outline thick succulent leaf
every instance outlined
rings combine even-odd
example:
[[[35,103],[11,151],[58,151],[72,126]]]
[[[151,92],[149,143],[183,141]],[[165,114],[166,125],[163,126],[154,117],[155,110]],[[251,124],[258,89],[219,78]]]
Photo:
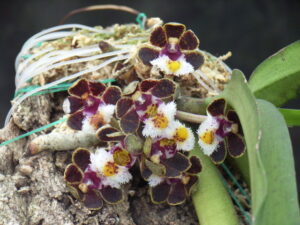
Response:
[[[279,110],[283,116],[285,120],[287,125],[291,127],[294,126],[300,126],[300,110],[294,109],[282,109],[283,108],[279,109]]]
[[[299,214],[299,208],[297,200],[294,165],[291,145],[289,135],[284,120],[276,108],[269,103],[260,100],[256,102],[241,71],[234,70],[232,76],[232,80],[230,81],[222,95],[234,109],[237,113],[243,128],[247,148],[247,152],[251,179],[251,184],[253,223],[260,225],[279,225],[283,224],[288,225],[296,224],[300,221]]]
[[[191,156],[195,155],[201,159],[202,167],[202,171],[197,175],[199,182],[195,186],[195,191],[192,196],[193,201],[196,212],[198,216],[199,222],[202,225],[215,225],[219,224],[226,225],[240,225],[239,220],[237,216],[236,211],[229,195],[221,179],[221,175],[208,156],[204,155],[198,144],[194,146],[196,147],[190,153]]]
[[[99,194],[96,191],[92,190],[91,190],[84,194],[83,198],[83,202],[86,207],[92,210],[97,210],[103,207],[103,201]]]
[[[64,173],[64,177],[67,182],[71,184],[76,184],[80,183],[83,177],[83,172],[74,164],[69,164],[66,168]]]
[[[158,204],[158,203],[162,203],[166,201],[169,195],[170,191],[170,185],[165,182],[162,183],[157,185],[158,186],[152,187],[150,189],[150,195],[152,202]]]
[[[250,77],[249,86],[251,90],[257,98],[265,99],[271,102],[277,106],[281,106],[287,101],[296,97],[300,94],[300,65],[299,61],[300,55],[300,41],[296,41],[278,52],[267,59],[256,68]]]
[[[104,200],[108,203],[113,204],[118,203],[123,200],[123,193],[121,189],[113,188],[108,186],[100,190],[101,195]]]
[[[87,167],[89,163],[90,165],[90,151],[86,149],[82,148],[79,148],[75,150],[72,155],[72,160],[74,164],[75,164],[84,172]]]

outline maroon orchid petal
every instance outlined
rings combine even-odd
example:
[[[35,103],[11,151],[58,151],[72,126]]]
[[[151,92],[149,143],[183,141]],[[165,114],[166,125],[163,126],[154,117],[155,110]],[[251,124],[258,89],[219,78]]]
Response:
[[[71,184],[76,184],[80,183],[83,177],[83,174],[81,170],[74,164],[69,164],[66,168],[64,173],[64,177],[67,182]]]
[[[68,91],[70,95],[77,96],[77,97],[85,99],[88,96],[89,92],[89,88],[88,81],[85,79],[80,79],[69,88]]]
[[[194,69],[195,70],[196,70],[201,67],[204,63],[204,57],[201,53],[197,51],[193,51],[193,52],[186,53],[184,54],[185,56],[186,61],[192,65]]]
[[[133,101],[132,99],[127,97],[122,97],[124,98],[119,99],[116,105],[116,115],[119,119],[120,118],[126,114],[132,106],[133,105]]]
[[[176,154],[177,150],[177,146],[175,141],[172,139],[171,139],[164,138],[152,143],[151,150],[151,155],[159,154],[161,159],[171,158],[172,157]]]
[[[144,80],[140,82],[139,89],[142,92],[146,92],[148,91],[156,85],[158,84],[159,80],[149,79],[145,80]]]
[[[151,66],[150,60],[151,61],[155,59],[158,58],[159,54],[159,51],[156,50],[148,47],[144,47],[140,49],[138,53],[138,56],[143,63],[144,64],[148,66]]]
[[[120,98],[122,93],[120,88],[116,86],[112,86],[108,87],[105,91],[102,96],[103,101],[107,104],[111,104],[115,105]]]
[[[196,174],[201,172],[202,168],[202,166],[200,160],[197,156],[192,156],[190,157],[191,167],[185,172],[192,174]]]
[[[121,189],[113,188],[109,186],[106,187],[100,190],[101,195],[104,200],[108,203],[113,204],[117,203],[123,200],[123,193]]]
[[[211,115],[215,117],[218,116],[224,115],[225,111],[226,103],[225,99],[221,98],[219,99],[217,99],[213,101],[208,105],[207,110]]]
[[[88,192],[84,194],[83,201],[84,205],[88,208],[92,210],[97,210],[103,207],[103,201],[100,195],[94,190],[89,190]]]
[[[229,110],[227,113],[227,119],[232,122],[238,125],[238,134],[243,135],[243,132],[241,124],[238,116],[236,112],[232,110]]]
[[[79,148],[75,150],[72,155],[72,160],[74,164],[75,164],[84,172],[87,167],[89,163],[90,165],[90,151],[86,149],[82,148]]]
[[[225,142],[223,141],[221,142],[220,142],[218,147],[217,150],[214,151],[210,156],[211,160],[216,164],[220,164],[223,163],[226,157],[227,153],[225,146]]]
[[[196,176],[190,176],[189,175],[187,184],[185,184],[186,191],[188,196],[190,196],[193,190],[193,189],[197,183],[198,179],[198,177]]]
[[[99,82],[93,82],[89,81],[89,87],[90,91],[93,96],[99,96],[105,91],[106,87],[105,85]]]
[[[168,79],[162,79],[151,89],[151,93],[156,97],[161,98],[166,98],[171,96],[175,94],[176,84],[172,81]]]
[[[135,133],[139,127],[140,122],[139,117],[135,110],[136,109],[131,109],[121,118],[120,122],[120,126],[123,132],[126,133]]]
[[[242,137],[238,134],[237,134],[230,132],[227,136],[227,142],[228,152],[232,157],[236,158],[241,156],[245,153],[246,149],[246,146]]]
[[[71,114],[67,120],[67,125],[71,128],[75,130],[81,130],[82,128],[82,122],[84,118],[84,115],[82,110],[76,112],[72,114]]]
[[[64,101],[68,101],[68,106],[69,104],[68,108],[65,113],[73,113],[77,111],[83,107],[83,103],[84,104],[82,99],[75,96],[70,96]]]
[[[163,27],[165,30],[168,38],[172,37],[176,38],[180,38],[181,34],[182,35],[186,28],[185,27],[183,24],[173,23],[168,23],[163,26]]]
[[[168,198],[168,204],[173,205],[178,205],[183,203],[184,202],[185,202],[187,195],[185,187],[183,183],[181,182],[177,182],[174,184],[172,184],[170,192]]]
[[[160,47],[164,47],[167,43],[167,39],[166,34],[164,30],[160,25],[159,27],[155,28],[152,32],[150,36],[150,43],[155,46]]]
[[[180,40],[179,45],[182,50],[193,50],[197,48],[198,48],[199,44],[199,40],[196,35],[195,35],[193,31],[189,30],[188,30],[181,36]]]
[[[122,141],[125,137],[126,136],[117,129],[109,126],[104,126],[106,127],[101,127],[101,128],[97,130],[96,136],[98,137],[100,141],[105,142],[117,142]]]
[[[162,160],[162,163],[167,166],[178,169],[178,170],[183,172],[184,171],[188,170],[191,166],[191,164],[187,157],[184,154],[177,152],[173,157],[168,159]]]
[[[150,188],[150,196],[153,203],[157,204],[162,203],[166,201],[169,195],[170,191],[170,185],[165,182],[162,183],[157,185],[157,186]]]

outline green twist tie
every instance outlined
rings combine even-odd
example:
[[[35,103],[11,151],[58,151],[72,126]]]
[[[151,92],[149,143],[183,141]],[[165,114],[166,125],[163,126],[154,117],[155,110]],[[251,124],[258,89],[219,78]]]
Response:
[[[145,13],[139,13],[136,18],[136,22],[139,24],[140,28],[140,29],[144,30],[145,29],[144,22],[146,21],[147,17]]]
[[[56,125],[63,122],[67,120],[67,118],[63,118],[63,119],[58,120],[49,124],[43,126],[39,128],[33,130],[22,135],[18,136],[14,138],[1,143],[0,146],[4,146],[13,142],[17,141],[30,135],[41,131]]]

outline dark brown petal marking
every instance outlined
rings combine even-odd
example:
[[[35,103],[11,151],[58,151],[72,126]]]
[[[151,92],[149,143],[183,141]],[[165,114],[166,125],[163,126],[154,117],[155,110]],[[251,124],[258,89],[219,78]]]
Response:
[[[75,130],[81,130],[82,128],[82,122],[84,118],[83,111],[81,110],[82,111],[78,111],[70,115],[67,121],[67,125],[71,128]]]
[[[91,94],[95,96],[99,96],[105,91],[106,87],[104,84],[97,82],[89,82],[89,86]]]
[[[159,55],[159,51],[156,50],[148,47],[144,47],[139,50],[138,55],[141,60],[145,65],[150,66],[151,66],[150,60],[151,61],[155,59],[158,58]]]
[[[193,188],[197,182],[198,181],[198,177],[196,176],[189,176],[189,180],[187,184],[185,186],[187,193],[187,195],[190,195],[193,190]]]
[[[103,200],[102,199],[96,191],[92,190],[90,190],[90,191],[85,194],[84,193],[83,202],[86,207],[90,209],[95,210],[102,208],[103,204]]]
[[[195,35],[193,31],[189,30],[188,30],[181,36],[180,40],[179,45],[182,50],[193,50],[198,48],[199,46],[199,40],[196,35]]]
[[[191,163],[190,162],[186,156],[180,153],[176,153],[172,158],[161,160],[161,163],[165,165],[167,170],[166,175],[167,176],[175,177],[172,175],[176,172],[175,170],[180,171],[178,172],[183,172],[187,170],[191,167]],[[177,174],[176,176],[178,176]]]
[[[142,92],[146,92],[150,90],[152,88],[159,83],[159,80],[149,79],[142,81],[139,86],[139,90]]]
[[[121,134],[119,134],[115,136],[109,136],[107,135],[119,132],[117,133],[121,132],[117,129],[112,127],[104,126],[106,127],[101,127],[101,128],[97,130],[96,134],[100,141],[105,142],[117,142],[123,140],[125,137],[125,135]]]
[[[228,151],[231,156],[236,158],[239,157],[245,153],[246,147],[242,137],[240,135],[230,132],[227,137],[227,143]]]
[[[65,170],[64,177],[67,182],[72,184],[76,184],[80,182],[81,182],[82,178],[83,178],[83,174],[81,170],[74,164],[69,164],[66,168]]]
[[[160,25],[159,27],[155,28],[152,32],[150,36],[150,43],[155,46],[160,47],[164,47],[167,43],[167,39],[166,34],[164,30]]]
[[[73,163],[77,165],[82,171],[86,171],[85,170],[90,162],[90,151],[86,149],[82,148],[78,148],[73,152],[72,159]]]
[[[112,86],[108,87],[105,91],[102,96],[103,101],[107,104],[111,104],[115,105],[120,98],[122,93],[120,88],[116,86]]]
[[[235,122],[233,123],[238,124],[238,133],[242,135],[243,135],[243,132],[241,124],[238,116],[236,112],[232,110],[229,110],[227,114],[227,119],[230,121]]]
[[[176,86],[174,82],[168,79],[163,79],[159,80],[158,84],[154,86],[151,90],[151,93],[155,96],[159,98],[164,98],[172,96],[175,92]]]
[[[152,202],[158,204],[158,203],[162,203],[166,201],[169,195],[170,191],[170,185],[164,182],[162,183],[157,185],[157,186],[150,188],[150,194]]]
[[[191,167],[190,167],[188,171],[187,169],[187,173],[196,174],[200,172],[201,172],[202,168],[202,166],[200,160],[197,156],[194,156],[190,157]]]
[[[182,24],[172,23],[168,23],[163,26],[163,27],[165,30],[168,38],[173,37],[178,38],[182,35],[185,30],[185,26]]]
[[[184,184],[180,182],[173,184],[171,187],[170,193],[168,199],[168,204],[173,205],[175,205],[182,204],[186,199],[187,194],[186,191]]]
[[[82,108],[83,106],[83,100],[81,98],[74,96],[70,96],[69,95],[68,100],[70,104],[70,109],[69,107],[70,112],[68,113],[73,113]]]
[[[135,133],[139,127],[140,120],[139,119],[138,115],[135,110],[136,109],[131,109],[121,118],[120,122],[120,126],[122,130],[126,133]]]
[[[108,203],[113,204],[117,203],[123,200],[123,194],[121,189],[113,188],[109,186],[106,187],[100,190],[101,195],[104,200]]]
[[[122,97],[124,98],[119,99],[116,105],[116,115],[119,119],[120,118],[127,113],[130,108],[131,108],[133,104],[133,100],[132,99],[127,97]]]
[[[191,64],[193,66],[194,70],[196,70],[202,66],[204,62],[204,57],[201,53],[197,51],[192,51],[194,52],[186,53],[184,54],[187,62]]]
[[[82,98],[88,97],[87,96],[89,93],[89,88],[88,81],[85,79],[81,79],[79,80],[71,86],[68,90],[69,94],[75,96]]]
[[[213,152],[210,156],[211,160],[216,164],[220,164],[223,163],[226,157],[227,153],[225,146],[225,142],[223,141],[219,143],[219,146],[217,150]]]
[[[217,99],[213,101],[208,105],[207,110],[212,116],[217,116],[224,115],[225,111],[226,103],[225,99],[221,98],[219,99]]]

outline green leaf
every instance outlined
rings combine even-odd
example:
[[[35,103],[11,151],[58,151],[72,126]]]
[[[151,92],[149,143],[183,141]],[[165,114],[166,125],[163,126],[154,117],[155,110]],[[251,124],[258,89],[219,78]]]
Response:
[[[211,161],[209,157],[205,156],[200,149],[200,148],[197,144],[194,149],[190,155],[194,155],[198,156],[201,160],[202,167],[202,171],[198,175],[199,180],[196,186],[196,192],[192,196],[193,201],[194,205],[199,221],[200,225],[237,225],[239,224],[237,215],[234,207],[229,195],[222,182],[220,173],[216,167]]]
[[[279,109],[279,110],[283,116],[285,120],[287,125],[290,126],[300,126],[300,110],[292,109],[281,109],[283,108]]]
[[[297,197],[292,150],[289,137],[288,130],[282,117],[275,107],[270,104],[260,100],[256,101],[247,84],[247,82],[241,71],[234,70],[230,81],[221,96],[224,97],[237,113],[241,122],[247,146],[247,151],[251,181],[252,209],[253,223],[259,225],[294,225],[299,222],[299,209],[297,201]]]
[[[259,119],[262,134],[259,149],[261,159],[264,166],[267,177],[267,193],[262,207],[259,211],[256,218],[257,224],[268,225],[266,224],[291,225],[300,224],[299,210],[298,203],[294,164],[293,153],[288,130],[283,117],[271,103],[263,100],[257,100]]]
[[[249,85],[250,88],[256,97],[267,100],[271,102],[277,106],[281,106],[289,100],[295,98],[300,92],[300,41],[296,41],[278,52],[267,59],[263,62],[255,69],[250,78]]]

